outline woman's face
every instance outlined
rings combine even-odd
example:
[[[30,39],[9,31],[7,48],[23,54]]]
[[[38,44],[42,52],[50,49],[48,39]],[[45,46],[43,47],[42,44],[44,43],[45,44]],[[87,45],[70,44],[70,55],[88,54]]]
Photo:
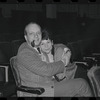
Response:
[[[41,50],[46,53],[50,53],[52,49],[53,42],[49,39],[47,40],[42,40],[40,46]]]

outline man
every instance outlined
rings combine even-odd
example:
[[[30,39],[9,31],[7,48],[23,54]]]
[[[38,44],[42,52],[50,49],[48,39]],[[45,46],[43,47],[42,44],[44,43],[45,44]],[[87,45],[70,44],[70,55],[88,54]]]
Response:
[[[42,35],[41,31],[41,27],[38,24],[34,23],[30,23],[25,27],[25,31],[24,33],[26,42],[21,45],[18,51],[17,58],[17,63],[21,78],[21,80],[22,84],[27,86],[34,87],[42,87],[46,90],[45,91],[41,96],[56,96],[54,97],[61,96],[92,96],[92,94],[89,86],[85,80],[81,79],[66,80],[59,82],[58,82],[51,80],[51,77],[55,75],[56,74],[60,73],[64,71],[64,67],[66,66],[66,61],[65,63],[66,58],[66,54],[63,56],[62,61],[60,61],[52,63],[47,63],[42,61],[39,54],[38,49],[39,43],[40,45]],[[22,96],[29,96],[29,94],[22,93]],[[31,96],[33,96],[32,93]]]

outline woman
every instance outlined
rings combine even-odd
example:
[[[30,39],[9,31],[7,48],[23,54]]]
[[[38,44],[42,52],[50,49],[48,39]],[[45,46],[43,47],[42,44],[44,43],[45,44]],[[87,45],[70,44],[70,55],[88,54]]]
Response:
[[[65,46],[66,45],[60,44],[53,44],[53,42],[52,38],[48,32],[47,30],[43,30],[42,33],[42,40],[40,45],[41,57],[42,61],[44,61],[48,63],[55,62],[61,60],[63,57],[64,53],[67,53],[67,57],[66,64],[67,67],[65,68],[64,72],[56,75],[55,74],[53,78],[54,78],[58,81],[60,81],[66,78],[69,79],[75,78],[74,77],[77,67],[75,64],[71,64],[70,61],[71,53],[70,49]]]

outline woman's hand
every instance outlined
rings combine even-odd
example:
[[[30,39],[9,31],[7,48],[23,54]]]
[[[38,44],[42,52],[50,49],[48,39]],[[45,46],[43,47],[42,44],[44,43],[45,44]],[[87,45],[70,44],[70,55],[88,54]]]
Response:
[[[62,56],[62,60],[65,66],[67,66],[69,64],[71,55],[71,53],[68,49],[68,52],[65,52]]]

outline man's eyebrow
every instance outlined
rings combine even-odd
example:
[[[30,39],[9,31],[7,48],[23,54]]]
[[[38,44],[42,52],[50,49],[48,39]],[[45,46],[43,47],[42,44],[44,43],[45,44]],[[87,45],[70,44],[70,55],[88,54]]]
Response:
[[[41,31],[36,31],[38,32],[31,32],[28,34],[41,34]]]
[[[28,33],[31,34],[35,32],[33,32]]]

